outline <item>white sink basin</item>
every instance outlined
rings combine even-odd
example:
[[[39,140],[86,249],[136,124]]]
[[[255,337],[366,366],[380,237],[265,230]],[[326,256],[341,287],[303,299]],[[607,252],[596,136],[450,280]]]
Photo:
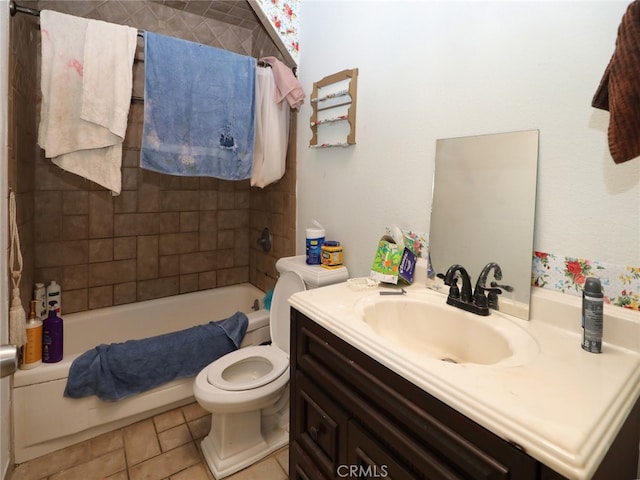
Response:
[[[539,349],[535,340],[509,317],[493,312],[487,317],[476,315],[446,304],[444,295],[410,292],[405,295],[371,295],[360,300],[355,306],[356,315],[378,335],[402,349],[430,358],[457,364],[494,365],[509,366],[522,365],[537,355]]]

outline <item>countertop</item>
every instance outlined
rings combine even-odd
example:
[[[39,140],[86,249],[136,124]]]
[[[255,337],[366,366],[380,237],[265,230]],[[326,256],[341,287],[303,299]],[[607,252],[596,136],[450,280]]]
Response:
[[[522,447],[526,453],[568,478],[579,479],[591,478],[640,394],[640,313],[605,304],[605,327],[602,354],[585,352],[580,346],[580,298],[539,288],[533,288],[530,321],[522,320],[496,312],[482,319],[490,323],[493,315],[500,315],[527,331],[537,342],[540,351],[529,361],[520,366],[502,366],[448,363],[400,349],[378,335],[357,316],[354,307],[357,301],[368,295],[378,295],[385,288],[377,287],[363,291],[353,291],[346,282],[294,294],[289,301],[290,305],[309,317],[317,323],[414,384],[504,439]],[[446,295],[426,289],[422,284],[405,287],[408,295],[436,295],[435,300],[445,303]]]

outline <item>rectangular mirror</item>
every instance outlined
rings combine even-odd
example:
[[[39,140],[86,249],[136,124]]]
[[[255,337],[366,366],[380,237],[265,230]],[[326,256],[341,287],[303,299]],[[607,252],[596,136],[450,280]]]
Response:
[[[484,266],[490,262],[496,262],[502,269],[502,280],[495,280],[492,271],[487,281],[487,287],[494,281],[503,286],[499,301],[499,311],[525,319],[529,318],[533,245],[539,130],[524,131],[443,139],[437,140],[432,208],[429,232],[429,252],[435,273],[445,273],[452,264],[460,264],[469,272],[473,287]],[[438,290],[443,291],[442,281],[433,284]],[[448,294],[448,287],[444,287],[444,292]]]

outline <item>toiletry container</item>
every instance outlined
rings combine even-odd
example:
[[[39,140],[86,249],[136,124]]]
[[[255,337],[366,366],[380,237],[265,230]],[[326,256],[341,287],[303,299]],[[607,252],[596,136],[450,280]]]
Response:
[[[343,263],[343,250],[341,245],[339,241],[325,241],[321,248],[321,257],[322,267],[330,269],[335,268],[339,268]]]
[[[61,312],[61,287],[56,281],[52,281],[46,288],[46,301],[48,306],[51,306],[52,301],[56,302],[55,309],[58,314],[62,313]]]
[[[600,280],[593,277],[588,277],[585,282],[582,299],[582,348],[587,351],[593,353],[601,353],[603,329],[603,311],[604,297]]]
[[[320,223],[315,220],[312,220],[313,226],[306,229],[306,263],[310,265],[321,265],[322,261],[322,257],[321,248],[325,240],[325,229]]]
[[[33,300],[39,301],[38,302],[36,313],[39,319],[42,320],[46,317],[48,313],[46,295],[46,289],[44,283],[36,283],[34,289]]]
[[[30,310],[28,320],[26,324],[26,335],[27,341],[22,350],[21,362],[19,366],[20,369],[30,369],[42,364],[42,353],[43,323],[40,319],[38,314],[39,306],[39,300],[32,300],[30,303]]]
[[[56,314],[56,301],[50,301],[49,304],[50,308],[48,316],[43,322],[42,358],[43,363],[55,363],[61,361],[63,356],[63,320]]]

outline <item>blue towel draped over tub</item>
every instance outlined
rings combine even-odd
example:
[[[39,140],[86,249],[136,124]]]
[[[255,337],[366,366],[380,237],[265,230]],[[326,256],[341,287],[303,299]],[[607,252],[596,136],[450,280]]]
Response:
[[[248,318],[244,313],[238,312],[232,316],[223,320],[193,327],[180,331],[139,340],[130,340],[123,343],[102,344],[84,353],[73,361],[70,369],[64,396],[74,398],[78,398],[94,395],[105,401],[116,401],[153,388],[172,380],[195,375],[207,365],[225,354],[238,349],[247,330]]]
[[[208,176],[229,180],[241,180],[251,177],[255,136],[255,81],[256,62],[255,58],[200,44],[153,33],[145,32],[145,67],[144,120],[140,167],[158,172],[183,176]]]

